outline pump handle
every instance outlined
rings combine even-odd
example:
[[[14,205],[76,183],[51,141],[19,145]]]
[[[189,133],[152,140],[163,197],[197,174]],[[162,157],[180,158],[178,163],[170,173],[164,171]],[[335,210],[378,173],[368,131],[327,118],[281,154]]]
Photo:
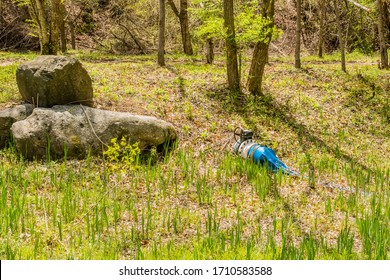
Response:
[[[253,138],[253,132],[250,130],[245,130],[240,127],[237,127],[234,131],[234,138],[236,141],[240,141],[241,143],[245,141]],[[239,140],[238,140],[236,136],[239,136]]]

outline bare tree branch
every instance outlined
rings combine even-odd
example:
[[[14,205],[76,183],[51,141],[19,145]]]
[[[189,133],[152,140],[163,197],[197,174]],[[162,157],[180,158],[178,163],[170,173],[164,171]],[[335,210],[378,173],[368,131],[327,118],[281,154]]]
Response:
[[[368,12],[372,12],[370,11],[372,10],[362,5],[355,1],[351,0],[346,0],[351,3],[357,7],[358,7]]]
[[[168,0],[168,3],[171,7],[174,13],[177,17],[180,17],[180,14],[174,2],[172,1],[174,0]]]
[[[146,54],[145,48],[135,35],[132,33],[128,27],[122,24],[119,24],[119,26],[123,28],[128,34],[129,32],[129,34],[142,53],[142,54]]]

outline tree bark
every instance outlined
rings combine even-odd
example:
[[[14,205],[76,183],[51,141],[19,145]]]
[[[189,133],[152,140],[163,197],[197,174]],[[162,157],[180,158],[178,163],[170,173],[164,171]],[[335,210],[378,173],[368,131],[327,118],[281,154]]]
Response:
[[[268,27],[269,31],[264,41],[260,41],[256,43],[252,59],[247,85],[249,92],[254,95],[262,95],[262,83],[265,66],[267,62],[268,52],[269,47],[272,37],[272,30],[274,23],[274,8],[275,0],[262,0],[260,9],[262,16],[271,20],[271,22]]]
[[[0,0],[0,27],[2,26],[4,21],[3,14],[3,4],[2,0]]]
[[[186,55],[193,55],[193,51],[190,34],[189,29],[188,5],[188,0],[180,0],[180,12],[177,8],[173,0],[168,0],[168,3],[171,7],[174,13],[179,19],[179,20],[181,31],[182,42],[183,46],[183,50]]]
[[[389,68],[388,55],[386,41],[384,33],[385,33],[384,28],[384,19],[383,21],[384,16],[384,12],[383,5],[381,0],[377,0],[377,18],[378,32],[380,51],[381,58],[380,67],[382,69],[387,69]]]
[[[48,9],[48,13],[50,14],[49,18],[50,18],[49,22],[50,22],[49,30],[50,46],[49,44],[50,49],[48,54],[51,54],[56,55],[58,51],[59,42],[60,36],[60,30],[61,14],[60,9],[61,11],[61,1],[63,0],[51,0],[50,6]]]
[[[333,0],[336,17],[336,21],[338,33],[339,47],[341,55],[341,63],[342,71],[347,72],[346,70],[345,51],[345,45],[343,37],[342,30],[340,15],[339,6],[338,8],[337,0]]]
[[[300,57],[301,47],[301,29],[302,31],[301,24],[301,0],[297,0],[296,3],[297,3],[296,10],[296,36],[295,55],[295,68],[300,69],[301,67],[301,61]]]
[[[264,72],[265,66],[267,62],[268,48],[268,44],[264,42],[258,42],[255,47],[253,54],[251,66],[249,74],[248,83],[248,91],[254,95],[263,95],[262,90],[262,83]]]
[[[48,54],[49,50],[48,46],[49,44],[49,38],[47,32],[48,27],[47,29],[46,15],[42,0],[30,0],[30,2],[32,10],[32,14],[37,23],[39,32],[39,40],[40,44],[41,54]]]
[[[190,34],[189,27],[188,6],[188,1],[186,0],[181,0],[180,3],[180,20],[181,32],[183,44],[184,53],[187,55],[193,55],[193,51]]]
[[[212,39],[211,38],[207,38],[206,43],[207,52],[206,57],[208,65],[209,64],[213,64],[214,58],[214,44]]]
[[[75,28],[74,24],[72,20],[68,20],[69,29],[70,33],[71,45],[71,47],[74,51],[76,48],[76,41]]]
[[[160,9],[159,16],[159,36],[158,55],[158,65],[161,66],[165,66],[165,18],[165,11],[166,13],[165,6],[165,0],[159,0]]]
[[[387,29],[390,33],[390,1],[388,1],[383,3],[384,22],[385,29]]]
[[[238,69],[237,52],[237,46],[235,38],[233,3],[233,0],[223,0],[224,20],[224,25],[227,31],[226,38],[226,58],[228,82],[230,91],[233,95],[241,92],[240,86],[240,82]]]
[[[65,24],[66,16],[66,12],[65,1],[63,0],[60,2],[59,13],[60,11],[59,22],[60,40],[61,52],[64,53],[67,51],[66,29],[66,22]]]
[[[30,7],[32,11],[31,13],[38,26],[39,32],[39,36],[41,52],[42,55],[56,55],[58,51],[59,34],[60,14],[60,10],[61,0],[50,0],[46,1],[42,0],[30,0]]]
[[[320,13],[320,18],[319,33],[318,52],[318,56],[321,58],[323,58],[323,51],[324,37],[324,33],[325,9],[325,0],[318,0],[320,1],[319,5]]]

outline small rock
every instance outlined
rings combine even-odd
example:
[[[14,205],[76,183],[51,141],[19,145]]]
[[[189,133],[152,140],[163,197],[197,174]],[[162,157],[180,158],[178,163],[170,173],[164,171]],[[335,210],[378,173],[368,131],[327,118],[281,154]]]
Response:
[[[3,149],[6,145],[6,143],[10,140],[11,130],[12,123],[22,120],[26,118],[31,114],[33,110],[33,106],[30,104],[22,104],[24,105],[20,105],[0,111],[0,149]]]

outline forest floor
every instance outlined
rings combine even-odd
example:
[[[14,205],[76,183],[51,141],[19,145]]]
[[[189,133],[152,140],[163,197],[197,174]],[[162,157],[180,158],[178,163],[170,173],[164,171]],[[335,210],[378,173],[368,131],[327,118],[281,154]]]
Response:
[[[201,57],[167,56],[167,67],[157,67],[154,56],[117,56],[98,53],[72,52],[83,64],[93,79],[95,107],[155,116],[170,122],[177,128],[179,139],[177,148],[154,163],[110,168],[104,158],[91,158],[81,161],[26,162],[11,147],[0,152],[0,259],[389,259],[390,252],[390,72],[377,69],[377,57],[369,57],[354,53],[347,56],[347,73],[342,73],[337,54],[321,59],[309,56],[303,58],[301,70],[294,69],[293,57],[281,58],[271,57],[264,79],[264,97],[253,97],[245,91],[241,98],[231,98],[226,89],[226,77],[223,57],[219,57],[213,65],[206,65]],[[298,178],[272,172],[232,154],[233,132],[236,127],[254,130],[256,141],[273,149],[286,164],[304,175]],[[32,59],[36,54],[0,53],[0,110],[21,102],[15,79],[16,68],[23,61]],[[243,60],[242,81],[246,80],[250,58]]]

